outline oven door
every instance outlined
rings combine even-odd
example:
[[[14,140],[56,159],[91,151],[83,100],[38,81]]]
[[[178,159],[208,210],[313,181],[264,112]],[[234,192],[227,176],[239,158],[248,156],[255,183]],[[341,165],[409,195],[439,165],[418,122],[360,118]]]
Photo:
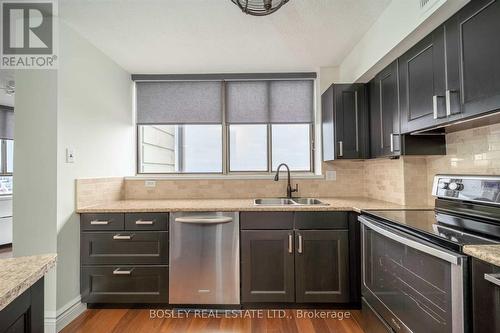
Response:
[[[397,332],[420,332],[429,333],[436,332],[443,333],[447,332],[464,333],[464,283],[467,261],[465,256],[447,250],[425,241],[399,231],[365,216],[358,218],[362,224],[362,292],[364,297],[391,327]]]

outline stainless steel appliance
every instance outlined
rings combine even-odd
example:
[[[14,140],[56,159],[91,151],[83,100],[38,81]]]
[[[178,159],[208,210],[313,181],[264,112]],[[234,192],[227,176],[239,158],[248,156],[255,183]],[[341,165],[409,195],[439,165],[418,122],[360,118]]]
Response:
[[[359,219],[362,224],[362,292],[363,302],[380,318],[389,331],[404,332],[449,332],[458,333],[470,331],[470,292],[469,288],[470,258],[463,254],[463,246],[470,244],[500,244],[500,177],[490,177],[437,175],[434,180],[433,195],[437,197],[434,210],[364,211]]]
[[[174,305],[178,304],[191,305],[234,305],[240,303],[239,226],[239,214],[235,212],[171,212],[169,233],[170,245],[169,264],[169,303]]]

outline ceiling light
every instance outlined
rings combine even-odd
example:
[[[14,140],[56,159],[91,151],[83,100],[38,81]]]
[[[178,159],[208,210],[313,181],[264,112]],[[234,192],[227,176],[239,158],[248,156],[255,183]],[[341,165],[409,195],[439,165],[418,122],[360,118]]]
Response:
[[[273,13],[289,1],[290,0],[230,0],[235,4],[245,13],[250,15],[257,16],[263,16],[268,15]]]

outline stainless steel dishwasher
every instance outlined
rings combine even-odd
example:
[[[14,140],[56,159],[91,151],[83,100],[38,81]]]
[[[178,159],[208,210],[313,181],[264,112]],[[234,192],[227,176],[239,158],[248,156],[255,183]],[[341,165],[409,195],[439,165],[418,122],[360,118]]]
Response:
[[[177,212],[170,215],[169,239],[170,237],[169,298],[169,304],[184,304],[195,305],[199,304],[214,305],[234,305],[240,303],[240,276],[239,253],[239,214],[235,212]]]

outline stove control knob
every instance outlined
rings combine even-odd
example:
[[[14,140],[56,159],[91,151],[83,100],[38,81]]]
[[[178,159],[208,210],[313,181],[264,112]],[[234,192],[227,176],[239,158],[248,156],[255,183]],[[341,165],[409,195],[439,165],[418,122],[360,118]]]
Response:
[[[448,187],[449,187],[450,190],[457,191],[461,191],[463,188],[463,184],[458,183],[454,182],[453,182],[451,183],[450,183]]]
[[[444,182],[440,182],[439,184],[438,182],[438,187],[441,189],[447,189],[449,184],[449,183]]]

